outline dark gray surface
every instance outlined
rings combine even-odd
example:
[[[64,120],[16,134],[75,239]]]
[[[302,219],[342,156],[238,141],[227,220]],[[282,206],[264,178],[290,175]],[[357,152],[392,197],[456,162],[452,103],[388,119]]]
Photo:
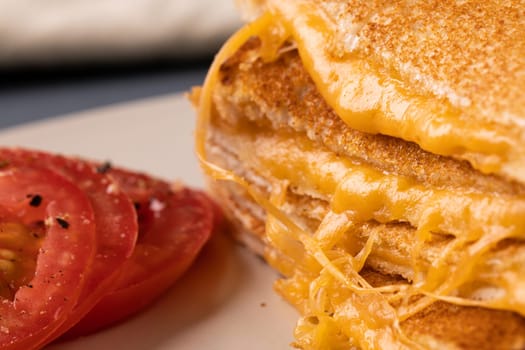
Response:
[[[201,84],[206,74],[206,67],[183,70],[167,71],[133,72],[118,75],[100,76],[92,78],[84,76],[77,80],[71,78],[60,80],[15,84],[11,87],[6,83],[0,90],[0,129],[20,124],[100,106],[171,93],[187,91],[193,86]]]

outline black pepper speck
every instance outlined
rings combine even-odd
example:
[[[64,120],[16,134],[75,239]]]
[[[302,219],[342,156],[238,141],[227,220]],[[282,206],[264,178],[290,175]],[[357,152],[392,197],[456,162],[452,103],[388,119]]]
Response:
[[[64,219],[60,217],[55,217],[56,221],[61,227],[65,229],[69,228],[69,223]]]
[[[30,201],[29,204],[30,205],[34,207],[39,207],[42,202],[42,196],[41,196],[37,194],[32,196]]]
[[[111,171],[112,166],[110,162],[105,162],[103,163],[97,167],[97,172],[103,174],[107,173],[110,169]]]

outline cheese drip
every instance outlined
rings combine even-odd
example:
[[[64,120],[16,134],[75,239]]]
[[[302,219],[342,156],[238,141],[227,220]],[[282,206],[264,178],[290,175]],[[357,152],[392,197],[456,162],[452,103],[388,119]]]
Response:
[[[292,157],[281,153],[266,157],[268,148],[257,157],[249,156],[257,152],[257,147],[264,147],[264,137],[257,137],[247,143],[243,139],[246,154],[242,161],[259,163],[256,168],[267,167],[267,176],[276,179],[269,197],[230,170],[222,168],[207,161],[206,151],[207,133],[213,112],[212,93],[217,82],[220,64],[236,52],[250,36],[261,36],[263,44],[263,57],[268,60],[276,57],[282,43],[289,38],[290,32],[273,23],[274,15],[267,14],[243,28],[224,45],[211,67],[200,95],[196,139],[196,150],[202,167],[212,178],[233,181],[242,186],[267,213],[266,238],[271,248],[266,256],[268,261],[286,276],[275,284],[278,291],[304,315],[296,327],[297,346],[307,349],[345,349],[355,346],[365,349],[401,349],[422,347],[406,337],[399,325],[402,321],[438,299],[442,299],[461,305],[479,305],[488,307],[515,310],[525,314],[523,298],[508,292],[499,300],[481,301],[448,295],[467,282],[475,279],[476,273],[487,267],[482,262],[488,250],[506,237],[523,237],[523,221],[518,219],[523,212],[523,201],[506,203],[504,199],[471,193],[454,193],[426,188],[407,179],[380,173],[370,168],[326,153],[321,155],[306,139],[284,145],[298,157]],[[375,236],[371,235],[358,254],[352,254],[340,244],[342,240],[355,223],[366,221],[371,219],[381,222],[406,221],[418,228],[417,238],[419,242],[413,252],[412,266],[418,273],[414,284],[402,284],[373,288],[359,273],[374,248]],[[314,187],[330,199],[331,209],[316,232],[307,232],[281,209],[289,182]],[[433,231],[449,233],[456,237],[436,262],[429,267],[421,264],[418,258],[424,242],[429,240]],[[461,269],[447,267],[447,258],[457,253],[466,248],[457,262]],[[276,142],[289,142],[282,134],[268,137],[270,145]],[[406,302],[414,295],[422,296],[414,303]]]
[[[340,49],[334,41],[334,35],[337,31],[335,23],[312,1],[279,1],[268,1],[270,10],[291,35],[298,49],[304,66],[314,81],[318,90],[325,100],[343,121],[353,128],[368,133],[379,133],[396,137],[415,142],[424,149],[436,154],[451,156],[467,159],[477,169],[486,173],[503,173],[515,179],[525,180],[523,176],[525,169],[522,158],[525,151],[521,137],[518,133],[511,135],[494,123],[470,120],[463,115],[461,110],[442,100],[429,95],[415,95],[401,81],[384,73],[370,62],[364,60],[356,53]]]
[[[502,296],[498,299],[486,300],[483,306],[516,311],[525,315],[525,298],[515,284],[525,272],[525,265],[508,263],[503,271],[496,265],[486,264],[485,260],[493,261],[498,258],[486,253],[504,239],[512,238],[523,239],[525,235],[525,199],[445,189],[438,189],[420,184],[408,178],[383,173],[366,164],[360,164],[336,155],[304,137],[271,131],[254,134],[249,130],[238,130],[226,135],[231,142],[237,145],[239,160],[249,168],[258,169],[264,177],[279,182],[288,182],[298,189],[316,189],[314,196],[324,198],[330,202],[331,211],[324,220],[314,237],[325,250],[335,246],[355,223],[374,221],[382,223],[405,222],[417,228],[416,238],[420,244],[414,244],[411,267],[416,273],[412,288],[413,293],[445,295],[462,290],[462,296],[468,297],[480,294],[476,288],[463,288],[466,284],[478,281],[481,275]],[[424,243],[432,240],[433,235],[438,233],[455,237],[440,254],[440,258],[426,265],[420,257]],[[283,254],[290,256],[298,255],[284,249]],[[279,245],[286,249],[286,244],[273,239]],[[356,268],[358,272],[364,263],[359,263]],[[416,309],[406,313],[410,316]]]

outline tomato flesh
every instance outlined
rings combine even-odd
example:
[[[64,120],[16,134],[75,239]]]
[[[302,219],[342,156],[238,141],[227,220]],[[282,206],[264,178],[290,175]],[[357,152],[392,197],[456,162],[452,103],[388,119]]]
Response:
[[[169,287],[186,271],[210,236],[215,225],[220,222],[220,211],[204,193],[178,186],[138,173],[81,160],[31,150],[0,148],[0,349],[33,349],[42,347],[66,332],[65,338],[91,333],[133,315],[152,302]]]
[[[73,182],[87,195],[93,208],[97,230],[97,240],[96,253],[79,300],[72,313],[59,329],[49,335],[40,345],[49,342],[68,330],[93,308],[108,291],[112,289],[123,266],[124,261],[128,259],[133,252],[137,237],[138,227],[135,209],[128,196],[121,190],[116,182],[98,170],[96,165],[80,160],[41,152],[18,149],[0,149],[0,158],[13,164],[19,164],[31,166],[37,165],[53,169]]]
[[[82,190],[69,181],[48,169],[33,167],[4,166],[0,171],[0,188],[1,222],[5,225],[14,225],[19,228],[7,233],[0,241],[2,248],[14,252],[8,238],[17,240],[24,227],[31,230],[35,224],[42,227],[42,232],[36,232],[37,236],[42,235],[41,242],[30,245],[32,249],[39,247],[33,273],[23,273],[23,283],[18,285],[11,298],[3,297],[0,303],[0,349],[34,349],[41,340],[60,326],[66,319],[76,304],[94,256],[96,242],[94,216],[90,202]],[[28,194],[39,194],[43,199],[38,206],[29,205]],[[24,244],[20,241],[16,244]]]
[[[17,222],[17,220],[5,214],[0,216],[1,220],[0,225],[0,242],[2,242],[0,250],[0,298],[5,299],[14,300],[14,295],[19,288],[30,283],[36,269],[36,259],[41,243],[41,239],[44,235],[44,229],[39,225],[31,225],[35,227],[29,227]]]
[[[112,169],[110,173],[134,202],[137,208],[139,220],[139,235],[133,255],[125,264],[117,285],[113,291],[107,294],[91,311],[88,315],[69,331],[68,337],[88,334],[117,322],[136,313],[152,302],[178,279],[188,268],[212,233],[214,221],[214,212],[210,199],[203,193],[185,188],[173,189],[168,183],[140,174],[131,173],[120,169]]]

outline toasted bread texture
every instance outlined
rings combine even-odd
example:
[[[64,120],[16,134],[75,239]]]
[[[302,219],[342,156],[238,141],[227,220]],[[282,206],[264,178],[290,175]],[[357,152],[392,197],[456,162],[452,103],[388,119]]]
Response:
[[[488,350],[497,349],[525,349],[525,318],[512,312],[492,310],[476,307],[459,306],[444,302],[437,302],[403,322],[402,327],[409,337],[421,344],[423,348],[439,350],[444,349],[484,349]],[[241,187],[233,183],[223,184],[215,182],[210,182],[210,188],[223,205],[233,224],[236,237],[250,249],[259,254],[264,255],[264,251],[270,249],[264,237],[264,217],[260,216],[260,209],[252,210],[257,206]],[[381,264],[375,263],[372,258],[371,264],[361,272],[362,276],[374,286],[380,286],[403,281],[402,276],[382,273],[369,266],[378,266],[381,270]],[[289,208],[293,213],[308,212],[313,202],[307,198],[297,198]],[[398,227],[393,229],[383,228],[393,233],[404,228]],[[350,343],[347,348],[352,348]]]
[[[487,175],[475,170],[467,161],[461,161],[424,151],[414,142],[401,142],[396,138],[383,135],[374,135],[358,131],[346,125],[320,95],[314,83],[304,68],[296,49],[285,53],[275,61],[266,64],[262,59],[257,59],[260,40],[254,37],[248,42],[233,56],[221,65],[220,76],[221,82],[215,94],[216,107],[220,114],[228,123],[235,124],[244,119],[249,120],[260,125],[267,124],[277,130],[286,128],[291,131],[304,133],[311,139],[324,144],[334,152],[357,158],[385,171],[397,173],[440,188],[464,188],[474,191],[508,194],[525,194],[525,185],[493,175]]]
[[[252,151],[252,144],[259,144],[267,138],[271,149],[273,134],[281,134],[298,141],[304,139],[323,152],[361,164],[385,174],[408,179],[416,186],[422,186],[427,191],[443,191],[453,197],[457,193],[472,194],[494,198],[505,198],[505,203],[516,203],[516,208],[520,208],[525,186],[519,182],[497,174],[485,174],[473,168],[469,162],[431,153],[414,143],[383,135],[374,135],[353,129],[341,120],[321,95],[303,65],[297,51],[293,49],[282,53],[275,61],[267,62],[259,57],[260,39],[252,38],[234,55],[220,66],[219,81],[213,92],[214,106],[207,147],[208,160],[239,175],[266,197],[284,182],[259,163],[257,158],[266,156]],[[411,339],[425,348],[438,349],[525,349],[525,318],[511,309],[494,310],[483,307],[457,305],[443,301],[434,301],[413,315],[402,320],[401,328]],[[412,254],[416,243],[417,222],[370,219],[356,224],[347,232],[348,242],[343,238],[338,247],[357,252],[365,246],[370,236],[378,237],[360,274],[372,287],[398,283],[409,285],[415,278]],[[210,188],[224,205],[227,214],[233,223],[237,237],[258,254],[286,259],[285,253],[278,251],[267,236],[268,216],[264,208],[250,197],[243,187],[233,182],[210,181]],[[314,234],[330,210],[332,195],[301,183],[295,183],[291,180],[287,183],[285,200],[280,203],[280,209],[306,231]],[[525,263],[525,245],[518,239],[509,238],[495,244],[485,256],[490,260],[502,262],[496,274],[505,274],[509,267]],[[419,255],[419,267],[431,265],[455,238],[446,232],[436,232],[435,238],[425,244]],[[510,280],[518,282],[524,278],[522,270],[515,270]],[[305,348],[315,348],[304,339],[302,343],[299,339],[296,345]],[[485,290],[484,298],[493,298],[496,291]],[[452,255],[445,263],[452,265],[459,263]],[[280,272],[285,275],[294,273],[285,269]],[[291,148],[274,152],[294,152]],[[278,148],[283,144],[275,143],[273,147]],[[303,312],[304,305],[296,305]]]
[[[243,1],[252,4],[260,13],[268,11],[274,15],[276,23],[282,23],[289,33],[290,41],[297,45],[301,56],[321,95],[343,120],[353,128],[372,133],[381,133],[418,143],[421,147],[434,153],[467,160],[477,169],[485,173],[495,173],[524,182],[525,124],[525,95],[521,92],[525,82],[525,24],[522,19],[525,14],[525,6],[521,0],[499,1],[418,0],[414,1],[357,0],[353,1],[329,0],[268,0],[264,1]]]
[[[416,0],[412,1],[354,0],[240,0],[254,20],[226,43],[213,66],[202,93],[197,144],[198,153],[210,177],[210,188],[223,203],[237,237],[283,275],[274,286],[302,314],[295,331],[295,346],[304,349],[525,349],[525,127],[525,11],[524,1]]]

